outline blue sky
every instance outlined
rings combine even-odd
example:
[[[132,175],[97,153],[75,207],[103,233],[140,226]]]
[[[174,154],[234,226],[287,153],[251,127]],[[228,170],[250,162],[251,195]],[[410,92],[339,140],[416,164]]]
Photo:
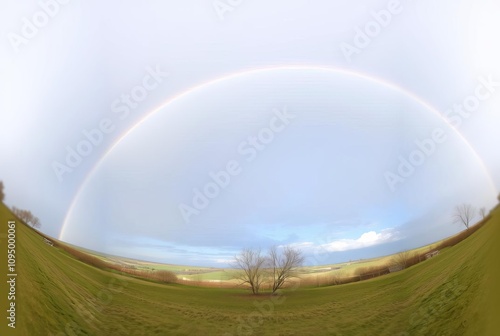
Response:
[[[400,11],[357,53],[347,58],[340,47],[346,44],[356,46],[356,32],[375,20],[373,13],[390,10],[389,1],[365,1],[350,4],[334,1],[295,1],[245,2],[224,14],[222,21],[211,1],[174,2],[152,1],[139,7],[131,2],[72,2],[61,6],[31,38],[23,37],[23,24],[44,9],[37,3],[10,4],[0,15],[1,44],[0,81],[0,178],[6,186],[6,204],[32,210],[41,220],[44,233],[58,237],[66,221],[63,240],[105,252],[165,262],[221,266],[242,247],[294,244],[304,249],[310,263],[340,261],[390,253],[428,243],[461,230],[449,218],[454,205],[463,202],[490,207],[500,186],[500,160],[492,145],[499,142],[500,72],[500,49],[494,42],[500,27],[494,15],[500,9],[497,1],[400,2]],[[443,130],[446,139],[415,171],[392,191],[383,174],[397,169],[400,157],[407,158],[419,141],[429,139],[437,128]],[[234,161],[242,171],[187,223],[179,209],[180,204],[191,206],[194,192],[211,182],[210,174],[225,168]],[[96,128],[108,130],[72,170],[59,177],[54,171],[54,162],[67,165],[66,158]],[[280,131],[270,134],[274,138],[249,161],[249,138],[274,124]],[[478,86],[485,97],[472,112],[446,112],[457,104],[469,103]],[[296,117],[285,125],[279,124],[275,112],[286,110]],[[458,135],[438,114],[461,119]],[[122,99],[133,94],[140,98],[130,106]],[[12,41],[14,34],[25,38],[17,47]]]

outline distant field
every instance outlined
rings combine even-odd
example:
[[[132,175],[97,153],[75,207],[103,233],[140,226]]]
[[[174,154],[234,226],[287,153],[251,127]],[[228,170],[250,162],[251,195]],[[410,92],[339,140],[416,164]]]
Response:
[[[137,260],[121,257],[108,255],[68,244],[77,249],[95,256],[105,261],[126,267],[141,270],[168,270],[173,272],[182,280],[198,282],[219,282],[235,284],[234,275],[238,270],[226,268],[194,267],[196,266],[164,264]],[[319,281],[326,282],[332,275],[340,275],[344,277],[349,277],[354,276],[356,270],[365,267],[378,267],[392,264],[393,255],[381,257],[333,264],[301,267],[298,271],[298,276],[305,280],[319,279]],[[431,244],[411,250],[410,253],[423,253],[431,251],[440,242],[436,242]]]
[[[497,209],[490,221],[476,233],[454,247],[445,249],[437,256],[405,270],[358,283],[326,287],[301,287],[288,289],[278,296],[263,295],[256,297],[241,289],[206,288],[183,285],[165,285],[100,270],[76,260],[61,249],[47,245],[37,233],[24,225],[18,223],[18,291],[19,295],[18,326],[14,333],[5,333],[0,329],[1,335],[247,335],[451,335],[496,335],[492,325],[497,319],[498,303],[489,301],[491,287],[486,287],[488,279],[497,289],[498,285],[489,275],[492,265],[498,265],[497,256],[492,252],[500,240],[500,214]],[[0,202],[0,222],[4,223],[14,217]]]

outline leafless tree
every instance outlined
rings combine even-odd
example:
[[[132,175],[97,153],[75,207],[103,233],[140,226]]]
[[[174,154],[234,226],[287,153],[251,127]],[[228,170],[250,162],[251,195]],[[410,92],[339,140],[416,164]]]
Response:
[[[300,250],[294,248],[286,245],[280,252],[276,246],[270,247],[267,263],[267,268],[270,274],[272,285],[272,293],[274,293],[285,285],[286,282],[291,278],[296,276],[295,270],[303,264],[304,258]]]
[[[468,230],[476,214],[476,210],[475,209],[472,205],[464,203],[456,207],[454,212],[453,214],[454,222],[457,223],[463,224],[466,228]]]
[[[486,218],[487,214],[487,209],[485,207],[481,207],[479,210],[479,213],[480,215],[483,219]]]
[[[34,228],[40,228],[41,226],[40,220],[29,211],[28,210],[24,210],[14,207],[13,206],[12,211],[19,219],[23,221],[27,224],[32,226]]]
[[[40,221],[38,217],[34,217],[33,215],[33,217],[29,224],[34,228],[38,229],[39,227],[40,229],[41,225]]]
[[[2,181],[0,181],[0,202],[4,202],[3,201],[5,197],[4,190],[4,186]]]
[[[241,281],[241,284],[248,284],[251,289],[253,294],[258,294],[261,286],[265,278],[264,269],[266,258],[262,255],[260,250],[244,249],[239,255],[235,257],[234,268],[241,270],[234,276]]]

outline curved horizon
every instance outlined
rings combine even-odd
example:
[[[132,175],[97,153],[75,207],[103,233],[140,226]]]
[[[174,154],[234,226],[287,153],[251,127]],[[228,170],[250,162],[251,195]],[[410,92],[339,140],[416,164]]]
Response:
[[[465,155],[472,155],[470,163],[478,164],[477,169],[485,174],[484,186],[494,192],[496,191],[490,175],[476,151],[460,132],[436,109],[419,97],[405,89],[394,84],[362,73],[353,72],[345,69],[329,68],[314,66],[280,66],[278,67],[253,69],[235,73],[225,76],[197,85],[170,98],[160,105],[149,112],[125,131],[121,133],[92,167],[79,187],[71,203],[59,235],[59,239],[63,240],[67,238],[68,229],[72,226],[70,221],[82,199],[82,194],[88,187],[92,180],[114,150],[142,125],[152,117],[158,115],[166,121],[170,118],[169,114],[176,115],[171,111],[163,111],[159,114],[162,109],[168,110],[169,106],[182,99],[182,104],[193,104],[193,99],[189,96],[205,92],[211,92],[213,85],[217,91],[220,86],[229,85],[227,81],[236,79],[242,83],[248,83],[247,76],[270,76],[274,79],[276,75],[281,76],[298,76],[302,78],[303,74],[297,71],[307,71],[303,73],[332,79],[329,74],[342,75],[346,79],[350,78],[357,79],[373,88],[382,88],[406,98],[418,109],[414,117],[432,112],[428,116],[437,116],[445,129],[451,128],[456,137],[454,148],[460,149],[465,143],[467,150]],[[359,248],[372,244],[369,240],[374,239],[383,234],[372,231],[354,241],[349,239],[349,243],[353,242]],[[145,259],[154,260],[153,256]],[[96,252],[105,250],[97,248]],[[260,77],[248,77],[251,79]],[[101,225],[107,223],[102,221]],[[424,110],[419,110],[419,106]],[[173,239],[172,243],[177,242]]]
[[[480,163],[484,171],[487,175],[490,181],[492,189],[496,192],[497,191],[490,173],[479,155],[459,130],[435,108],[420,97],[419,97],[412,92],[394,83],[367,74],[334,67],[320,66],[288,65],[283,66],[267,67],[241,71],[216,78],[194,86],[172,97],[148,113],[142,118],[123,133],[117,137],[117,139],[99,159],[86,176],[75,194],[64,219],[63,225],[60,231],[58,238],[64,241],[64,236],[65,230],[68,224],[68,219],[75,205],[79,195],[90,179],[90,178],[105,159],[122,140],[149,118],[172,103],[198,90],[217,83],[234,78],[256,73],[261,72],[283,70],[319,70],[345,74],[371,81],[402,93],[406,96],[411,98],[435,114],[449,126],[463,141],[474,154],[476,158]]]

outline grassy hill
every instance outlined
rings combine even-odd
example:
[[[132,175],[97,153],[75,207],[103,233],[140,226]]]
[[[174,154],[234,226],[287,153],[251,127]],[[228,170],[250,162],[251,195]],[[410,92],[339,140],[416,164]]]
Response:
[[[283,295],[272,297],[264,295],[255,297],[240,289],[204,288],[179,285],[164,285],[125,276],[98,269],[78,261],[61,249],[47,245],[38,233],[17,221],[17,281],[16,330],[7,328],[5,316],[1,318],[0,335],[249,335],[498,335],[498,302],[494,296],[498,294],[498,245],[500,229],[500,211],[496,210],[489,222],[476,233],[457,245],[443,250],[438,256],[400,272],[361,282],[338,286],[314,288],[299,287],[286,290]],[[6,207],[0,203],[0,223],[3,233],[8,221],[15,218]],[[7,265],[5,237],[0,235],[1,241],[0,263]],[[0,295],[4,298],[6,289],[2,287]],[[6,312],[6,307],[2,306],[0,311]]]

